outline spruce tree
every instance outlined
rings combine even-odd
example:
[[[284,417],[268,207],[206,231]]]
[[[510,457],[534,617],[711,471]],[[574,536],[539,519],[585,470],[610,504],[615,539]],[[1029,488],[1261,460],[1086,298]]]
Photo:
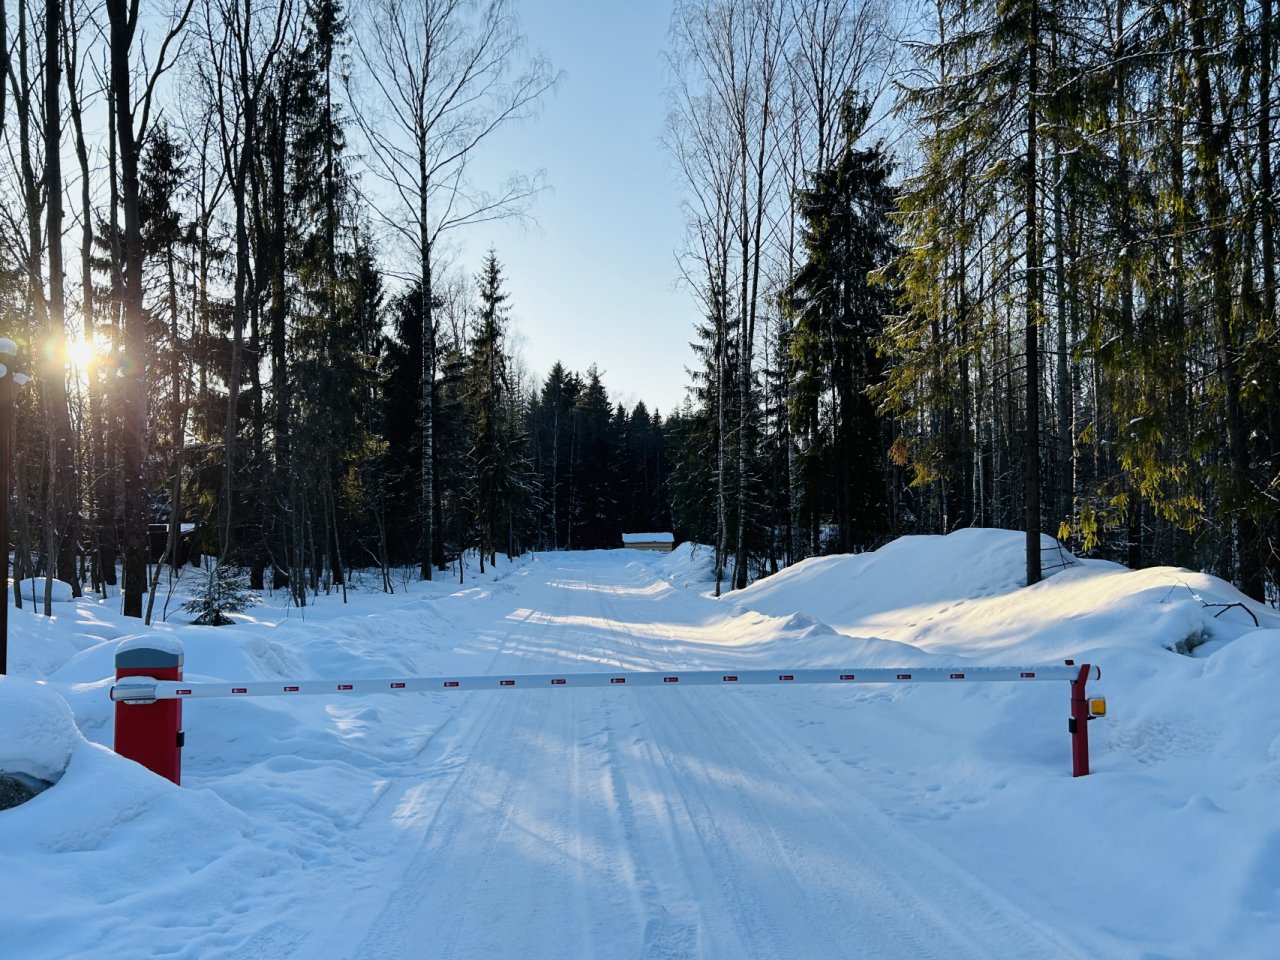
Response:
[[[842,139],[828,168],[817,172],[799,198],[806,262],[799,268],[787,294],[787,305],[795,320],[789,343],[793,381],[791,393],[793,428],[810,441],[799,459],[808,500],[803,507],[811,527],[832,522],[837,533],[833,546],[842,553],[875,544],[888,530],[881,468],[884,430],[868,393],[881,381],[881,371],[875,348],[884,316],[892,309],[893,293],[885,283],[873,284],[871,274],[886,267],[894,253],[889,215],[893,198],[890,182],[892,165],[882,142],[858,149],[871,106],[848,93],[842,111]]]
[[[476,517],[477,544],[482,557],[487,554],[492,562],[498,544],[507,540],[502,534],[511,511],[516,490],[517,441],[509,414],[508,399],[511,387],[504,348],[507,294],[502,287],[501,266],[492,248],[485,259],[477,279],[479,306],[476,329],[471,341],[468,360],[466,405],[472,432],[470,454],[472,496]]]

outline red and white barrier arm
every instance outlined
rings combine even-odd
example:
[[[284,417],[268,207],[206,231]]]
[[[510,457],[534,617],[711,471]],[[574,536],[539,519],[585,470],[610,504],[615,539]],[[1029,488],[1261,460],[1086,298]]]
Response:
[[[122,703],[145,704],[163,700],[246,697],[363,694],[387,692],[514,690],[628,686],[637,687],[718,686],[876,683],[1077,681],[1081,670],[1073,665],[1042,665],[1021,667],[931,667],[709,671],[625,671],[442,677],[408,677],[375,679],[220,682],[192,682],[136,677],[120,678],[110,689],[111,700]]]

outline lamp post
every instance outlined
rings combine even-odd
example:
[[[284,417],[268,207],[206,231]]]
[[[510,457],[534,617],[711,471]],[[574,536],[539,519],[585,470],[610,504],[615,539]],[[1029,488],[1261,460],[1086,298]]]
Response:
[[[14,387],[24,385],[30,381],[28,376],[15,370],[18,349],[14,341],[0,337],[0,583],[3,587],[4,596],[0,598],[0,675],[7,675],[8,629],[8,612],[10,603],[9,576],[9,555],[10,501],[12,468],[13,426],[15,410]]]

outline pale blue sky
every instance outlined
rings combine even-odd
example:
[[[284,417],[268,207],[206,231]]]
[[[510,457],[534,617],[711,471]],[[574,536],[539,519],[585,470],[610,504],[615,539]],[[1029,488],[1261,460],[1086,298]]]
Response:
[[[570,369],[582,371],[595,361],[612,396],[630,406],[639,399],[667,414],[683,400],[697,310],[690,292],[676,286],[675,252],[683,233],[678,177],[661,141],[665,114],[665,70],[662,54],[666,47],[671,4],[662,0],[517,0],[517,9],[530,49],[543,51],[566,76],[537,119],[503,131],[486,144],[473,169],[479,183],[500,181],[507,172],[543,169],[550,187],[534,204],[535,225],[482,224],[461,234],[462,263],[472,273],[490,244],[506,267],[514,325],[524,339],[522,351],[528,367],[541,377],[558,358]]]

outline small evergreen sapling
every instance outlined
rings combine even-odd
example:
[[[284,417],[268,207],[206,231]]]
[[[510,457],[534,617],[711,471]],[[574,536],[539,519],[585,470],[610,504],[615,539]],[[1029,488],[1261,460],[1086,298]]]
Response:
[[[228,614],[242,612],[261,601],[259,596],[248,589],[247,579],[232,568],[218,564],[208,571],[206,580],[200,593],[183,603],[182,610],[196,614],[193,624],[219,626],[234,623]]]

